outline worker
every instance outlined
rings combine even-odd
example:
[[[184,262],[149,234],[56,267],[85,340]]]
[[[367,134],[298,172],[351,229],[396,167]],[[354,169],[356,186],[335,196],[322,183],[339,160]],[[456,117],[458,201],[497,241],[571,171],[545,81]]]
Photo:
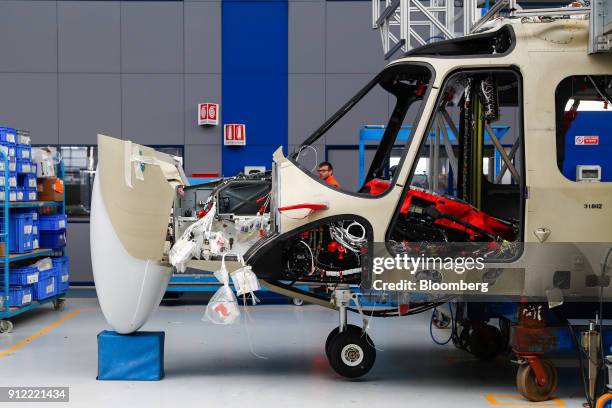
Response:
[[[337,188],[341,187],[338,182],[335,178],[333,174],[333,166],[328,161],[324,161],[319,164],[318,168],[319,178]]]

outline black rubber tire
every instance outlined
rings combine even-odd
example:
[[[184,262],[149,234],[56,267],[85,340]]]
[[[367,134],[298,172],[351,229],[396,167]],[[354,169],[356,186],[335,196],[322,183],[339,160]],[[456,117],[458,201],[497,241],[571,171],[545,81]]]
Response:
[[[541,359],[541,363],[547,375],[548,381],[544,386],[540,386],[537,382],[534,371],[529,364],[520,365],[516,377],[518,391],[527,399],[534,402],[539,402],[549,400],[553,395],[556,390],[558,381],[558,376],[557,371],[552,362],[546,359]]]
[[[334,338],[339,332],[339,327],[335,327],[329,334],[326,340],[325,345],[325,352],[328,359],[329,360],[330,359],[329,350],[329,346],[331,342],[332,338]],[[348,331],[352,331],[361,333],[362,329],[359,327],[355,325],[349,324],[347,324],[346,330]]]
[[[372,341],[368,335],[358,328],[358,332],[352,329],[337,334],[331,338],[329,345],[328,361],[333,369],[340,375],[347,378],[358,378],[368,373],[374,364],[376,357],[376,352]],[[348,364],[350,360],[352,364]]]
[[[57,299],[53,301],[53,307],[55,311],[61,311],[65,310],[65,299]]]
[[[503,349],[503,337],[500,330],[497,327],[489,325],[479,325],[470,333],[469,340],[469,352],[482,360],[489,360],[495,358]]]

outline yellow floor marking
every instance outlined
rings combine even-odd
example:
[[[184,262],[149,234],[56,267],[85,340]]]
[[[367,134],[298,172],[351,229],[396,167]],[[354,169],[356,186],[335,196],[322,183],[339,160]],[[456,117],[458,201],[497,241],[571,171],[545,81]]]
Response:
[[[0,353],[0,358],[4,357],[9,354],[13,352],[19,348],[30,342],[63,323],[69,319],[79,314],[82,311],[79,309],[66,316],[60,320],[46,327],[29,337],[9,348],[1,352]]]
[[[554,396],[551,400],[542,402],[532,402],[525,399],[520,395],[516,394],[485,394],[485,398],[491,405],[500,406],[513,406],[536,407],[563,407],[567,404],[562,400]],[[510,399],[516,401],[499,401],[496,399]]]

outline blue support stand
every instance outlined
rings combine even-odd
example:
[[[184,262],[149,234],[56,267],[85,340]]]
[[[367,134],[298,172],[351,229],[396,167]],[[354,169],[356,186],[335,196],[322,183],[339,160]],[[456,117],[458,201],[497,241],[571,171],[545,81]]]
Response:
[[[119,334],[113,331],[103,331],[98,334],[98,380],[154,381],[161,380],[164,376],[164,346],[165,332],[138,332],[126,335]]]

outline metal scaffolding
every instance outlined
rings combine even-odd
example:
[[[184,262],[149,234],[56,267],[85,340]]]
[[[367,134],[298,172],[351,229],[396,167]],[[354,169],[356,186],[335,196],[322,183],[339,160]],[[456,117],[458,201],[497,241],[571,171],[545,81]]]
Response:
[[[478,30],[485,23],[503,14],[515,17],[566,17],[579,14],[586,15],[590,22],[590,36],[589,53],[612,52],[612,23],[610,17],[612,13],[612,0],[594,0],[591,7],[591,0],[583,0],[583,4],[578,7],[523,8],[514,0],[498,0],[493,3],[491,0],[372,0],[372,28],[380,31],[385,59],[389,59],[400,50],[407,52],[416,47],[436,41],[461,37]]]

